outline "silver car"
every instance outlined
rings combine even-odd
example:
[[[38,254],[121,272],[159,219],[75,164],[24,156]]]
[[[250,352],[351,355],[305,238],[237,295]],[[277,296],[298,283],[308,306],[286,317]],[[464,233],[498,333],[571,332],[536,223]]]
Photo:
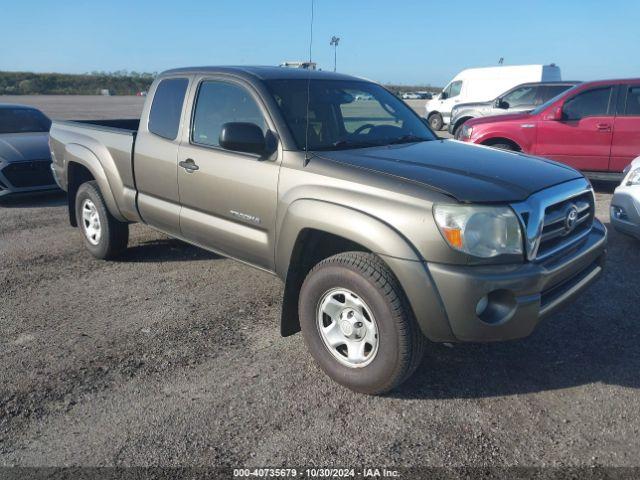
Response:
[[[44,190],[50,190],[58,188],[53,177],[51,169],[51,158],[48,145],[49,131],[51,124],[50,119],[39,110],[29,106],[6,104],[0,104],[0,197],[15,193],[30,192]]]
[[[611,221],[616,230],[631,235],[640,240],[640,157],[637,157],[625,170],[625,176],[621,184],[616,189],[611,202],[610,213]]]

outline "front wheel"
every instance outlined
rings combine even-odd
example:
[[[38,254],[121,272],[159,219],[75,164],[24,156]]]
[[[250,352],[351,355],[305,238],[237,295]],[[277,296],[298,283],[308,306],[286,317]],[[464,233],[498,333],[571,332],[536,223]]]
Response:
[[[382,394],[398,386],[415,371],[423,355],[425,341],[396,279],[386,265],[376,255],[359,252],[347,252],[327,258],[314,267],[305,280],[300,293],[299,311],[301,327],[305,341],[313,357],[325,373],[335,381],[355,391],[370,394]]]
[[[438,113],[435,113],[430,115],[428,119],[431,129],[435,131],[438,131],[442,129],[444,124],[442,116]]]
[[[94,257],[101,259],[107,259],[114,258],[126,248],[128,241],[129,231],[127,223],[118,221],[108,210],[96,181],[90,181],[81,185],[78,190],[75,201],[76,218],[84,239],[85,246]]]

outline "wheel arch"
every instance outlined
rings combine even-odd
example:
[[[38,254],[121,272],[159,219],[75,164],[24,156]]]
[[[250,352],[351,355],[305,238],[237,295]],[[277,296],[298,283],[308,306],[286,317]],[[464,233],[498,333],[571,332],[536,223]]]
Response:
[[[482,140],[481,144],[487,146],[491,146],[502,143],[511,145],[516,151],[521,152],[522,148],[517,142],[511,139],[506,137],[497,136],[486,139]]]
[[[333,255],[347,251],[361,251],[377,254],[384,261],[385,256],[409,260],[420,261],[420,256],[405,238],[384,222],[361,211],[327,202],[303,199],[295,202],[290,205],[283,219],[276,248],[276,272],[285,284],[281,320],[281,335],[286,336],[299,332],[298,303],[300,287],[311,268],[320,261]]]
[[[67,172],[68,190],[67,192],[70,224],[77,227],[77,220],[75,217],[75,199],[79,186],[86,181],[95,180],[99,187],[108,209],[111,214],[117,219],[121,221],[127,221],[120,212],[114,196],[109,184],[106,174],[96,155],[91,150],[81,145],[72,143],[65,146],[65,159],[67,167]]]
[[[465,115],[455,122],[455,123],[452,129],[453,130],[453,134],[455,135],[458,129],[467,121],[472,119],[477,117],[475,117],[471,115]]]

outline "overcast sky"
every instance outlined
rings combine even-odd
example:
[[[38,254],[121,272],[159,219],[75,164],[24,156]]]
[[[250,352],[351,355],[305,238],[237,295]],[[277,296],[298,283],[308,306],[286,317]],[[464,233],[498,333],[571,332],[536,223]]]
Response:
[[[555,63],[561,67],[563,79],[580,80],[640,76],[640,1],[626,0],[537,1],[465,0],[447,1],[315,0],[313,59],[324,69],[333,69],[333,51],[329,44],[332,35],[341,36],[338,52],[338,70],[387,83],[443,85],[463,68],[494,65],[503,56],[506,64]],[[200,65],[277,64],[285,60],[308,59],[310,0],[148,0],[54,1],[32,0],[6,3],[2,6],[2,28],[0,32],[0,70],[80,73],[105,70],[158,71],[179,66]]]

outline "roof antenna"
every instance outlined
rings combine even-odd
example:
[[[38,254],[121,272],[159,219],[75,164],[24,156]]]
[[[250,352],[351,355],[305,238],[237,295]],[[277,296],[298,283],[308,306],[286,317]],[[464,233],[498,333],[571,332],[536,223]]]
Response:
[[[314,10],[314,0],[311,0],[311,15],[310,28],[309,51],[309,64],[308,68],[307,89],[306,121],[305,132],[305,151],[304,166],[306,167],[310,160],[309,153],[309,133],[310,121],[309,117],[310,103],[310,92],[311,72],[312,54],[313,32]]]

